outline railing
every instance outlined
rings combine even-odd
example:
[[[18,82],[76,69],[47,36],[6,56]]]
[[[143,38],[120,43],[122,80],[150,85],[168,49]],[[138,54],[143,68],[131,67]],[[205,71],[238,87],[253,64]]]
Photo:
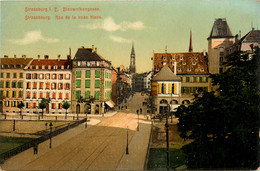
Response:
[[[0,163],[1,163],[5,162],[3,161],[9,158],[26,150],[32,147],[36,144],[42,143],[50,138],[50,136],[53,137],[62,133],[70,129],[75,127],[84,122],[86,122],[86,118],[83,119],[79,121],[77,121],[72,124],[68,124],[68,126],[55,130],[52,133],[51,131],[51,135],[49,134],[44,135],[27,143],[21,145],[15,148],[1,154],[0,157]]]
[[[145,160],[144,169],[145,170],[147,170],[148,160],[149,160],[150,146],[152,140],[153,128],[153,122],[151,118],[152,125],[151,123],[151,130],[148,144],[146,156]]]

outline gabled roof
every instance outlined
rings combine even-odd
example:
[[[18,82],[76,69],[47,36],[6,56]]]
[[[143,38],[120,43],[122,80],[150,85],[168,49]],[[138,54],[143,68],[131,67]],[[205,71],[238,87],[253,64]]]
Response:
[[[9,69],[13,68],[11,69],[16,68],[23,68],[29,64],[32,60],[34,58],[1,58],[1,68]]]
[[[235,37],[233,36],[231,31],[227,23],[226,19],[219,18],[217,19],[216,19],[214,23],[209,37],[208,38],[208,39],[213,38],[231,38]]]
[[[173,73],[171,69],[166,65],[156,74],[155,74],[152,80],[155,81],[179,81],[181,80],[180,77],[179,77]]]
[[[256,42],[260,43],[260,30],[252,30],[249,32],[239,40],[243,41],[241,42],[250,43],[258,43]]]
[[[92,48],[86,48],[82,47],[84,48],[79,48],[77,52],[76,53],[75,57],[74,57],[73,61],[79,61],[77,60],[82,61],[105,61],[111,63],[105,59],[98,54],[94,51],[95,52],[92,52]]]

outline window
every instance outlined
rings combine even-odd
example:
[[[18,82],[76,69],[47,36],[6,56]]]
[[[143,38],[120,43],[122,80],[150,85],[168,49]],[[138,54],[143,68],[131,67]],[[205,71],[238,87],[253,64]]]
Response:
[[[196,62],[192,62],[193,65],[196,65]]]
[[[79,78],[81,77],[81,71],[76,71],[76,77]]]
[[[90,70],[86,70],[86,78],[90,78]]]
[[[26,107],[27,109],[30,108],[30,103],[26,103]]]
[[[35,92],[33,92],[33,98],[36,99],[37,97],[37,93]]]
[[[95,78],[99,78],[100,76],[100,71],[95,71]]]
[[[56,103],[52,103],[52,109],[56,109]]]
[[[5,106],[8,107],[9,107],[10,104],[9,101],[5,101]]]
[[[34,82],[33,85],[33,89],[37,89],[37,82]]]
[[[23,82],[18,82],[18,88],[23,88]]]
[[[3,78],[3,73],[0,73],[0,78]]]
[[[60,90],[63,89],[63,84],[61,83],[59,83],[59,88]]]
[[[59,99],[62,99],[63,98],[63,94],[61,93],[59,93]]]
[[[66,83],[65,87],[66,85],[66,90],[69,90],[70,88],[70,83]]]
[[[52,95],[52,98],[55,99],[56,99],[56,95],[55,91]]]
[[[79,66],[81,66],[82,62],[80,61],[78,61],[77,64]]]
[[[13,78],[17,78],[17,73],[13,73]]]
[[[81,93],[81,91],[76,91],[76,99],[80,99]]]
[[[36,108],[37,106],[37,104],[35,103],[33,103],[33,108]]]
[[[190,82],[190,77],[186,77],[186,82]]]
[[[85,83],[85,88],[90,88],[90,80],[86,80]]]
[[[66,74],[65,76],[66,78],[64,79],[69,80],[70,78],[70,74]]]
[[[43,79],[44,78],[44,74],[40,74],[40,75],[39,79]]]
[[[85,94],[85,98],[88,99],[90,98],[90,91],[86,91]]]
[[[1,81],[0,84],[0,88],[4,88],[4,81]]]
[[[3,90],[0,90],[0,96],[3,96]]]
[[[16,88],[16,82],[14,82],[16,81],[12,82],[12,88]]]
[[[46,94],[46,98],[50,98],[50,93],[48,91]]]
[[[98,100],[99,100],[99,91],[95,91],[95,99]]]
[[[10,73],[7,73],[7,76],[5,77],[10,78]]]
[[[57,79],[57,75],[56,74],[52,74],[52,79]]]
[[[62,80],[63,78],[63,74],[59,74],[59,80]]]
[[[66,93],[66,99],[69,99],[69,93]]]
[[[22,98],[23,96],[23,91],[19,91],[19,98]]]
[[[9,91],[6,91],[6,97],[9,97],[10,95]]]
[[[58,109],[62,109],[62,103],[59,103]]]
[[[33,79],[37,79],[37,74],[35,72],[33,75]]]
[[[45,77],[46,79],[50,79],[50,74],[46,74]]]
[[[16,91],[12,91],[12,97],[15,98],[16,98]]]
[[[95,88],[100,88],[100,81],[99,80],[95,80]]]
[[[182,62],[182,65],[186,65],[186,62]]]
[[[27,92],[27,96],[25,97],[30,98],[31,97],[31,93],[29,92]]]
[[[52,89],[56,89],[56,83],[52,83],[51,86]]]
[[[43,94],[44,93],[40,92],[40,98],[43,98]]]
[[[178,68],[179,73],[181,70],[182,72],[181,68]]]
[[[199,82],[202,82],[202,77],[199,77]]]
[[[6,88],[10,88],[10,82],[8,81],[6,81]]]
[[[38,88],[43,89],[44,85],[44,83],[42,82],[40,82],[40,87]]]
[[[50,89],[50,83],[46,83],[46,89]]]
[[[188,72],[192,71],[190,70],[192,69],[188,68]]]
[[[23,78],[23,73],[20,73],[20,78]]]
[[[76,88],[80,88],[81,86],[81,80],[76,80]]]
[[[200,71],[203,72],[204,70],[205,69],[201,68]]]
[[[208,77],[206,77],[206,82],[208,82]]]

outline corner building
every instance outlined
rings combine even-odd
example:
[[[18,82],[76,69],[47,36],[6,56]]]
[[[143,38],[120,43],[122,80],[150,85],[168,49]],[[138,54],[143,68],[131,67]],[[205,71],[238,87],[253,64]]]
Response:
[[[89,114],[100,114],[104,113],[106,105],[108,104],[111,99],[112,86],[111,82],[112,74],[112,68],[111,63],[102,57],[97,53],[97,48],[94,49],[94,45],[92,48],[86,48],[82,47],[78,49],[73,60],[72,75],[72,113]],[[79,103],[78,101],[81,97],[87,101],[83,103]]]

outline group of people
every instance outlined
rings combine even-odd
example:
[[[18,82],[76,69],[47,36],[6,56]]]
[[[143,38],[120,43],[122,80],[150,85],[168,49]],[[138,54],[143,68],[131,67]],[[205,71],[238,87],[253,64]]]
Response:
[[[123,110],[124,108],[127,109],[127,108],[126,104],[125,106],[118,106],[119,110]]]
[[[142,113],[142,108],[139,109],[141,110],[137,109],[136,113],[139,114],[139,110],[141,115]]]

